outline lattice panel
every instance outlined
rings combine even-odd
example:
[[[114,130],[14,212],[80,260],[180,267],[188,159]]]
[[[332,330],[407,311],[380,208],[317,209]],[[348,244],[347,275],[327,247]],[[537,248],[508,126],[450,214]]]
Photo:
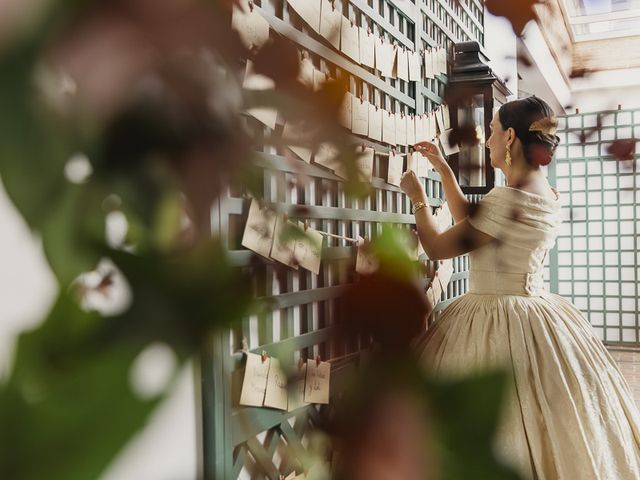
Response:
[[[565,221],[552,260],[552,289],[571,299],[585,314],[602,340],[611,343],[637,344],[639,340],[638,270],[639,222],[640,179],[637,172],[626,163],[617,161],[606,150],[617,139],[640,138],[640,110],[618,110],[612,111],[569,115],[561,119],[561,143],[557,151],[554,175],[556,184],[563,197]],[[640,151],[640,141],[636,146],[635,161]],[[600,115],[601,127],[597,128]]]
[[[246,318],[236,329],[218,334],[212,339],[210,355],[203,360],[203,450],[205,478],[265,478],[278,480],[279,475],[298,468],[295,452],[301,455],[305,448],[305,436],[319,414],[326,414],[327,406],[319,411],[312,406],[293,412],[284,412],[270,409],[238,407],[237,400],[243,369],[242,339],[246,338],[250,350],[257,353],[263,350],[273,354],[284,346],[289,348],[290,358],[281,359],[294,365],[299,358],[313,358],[317,355],[332,362],[332,392],[338,391],[342,373],[358,358],[358,352],[370,345],[367,338],[335,337],[341,326],[335,323],[336,299],[354,281],[355,247],[343,239],[325,238],[320,274],[268,264],[257,267],[250,264],[251,255],[240,244],[250,202],[243,191],[228,191],[212,210],[213,233],[222,237],[237,268],[250,268],[255,279],[255,295],[273,301],[273,310],[262,315]],[[264,198],[293,219],[307,220],[312,228],[350,238],[359,236],[376,237],[385,223],[408,229],[414,224],[409,199],[396,187],[383,181],[389,147],[354,135],[354,141],[375,148],[374,171],[371,194],[365,199],[351,199],[345,194],[343,181],[331,172],[313,164],[301,164],[293,168],[284,151],[265,146],[259,153]],[[418,113],[428,112],[440,104],[447,78],[444,74],[418,83],[382,78],[376,70],[353,63],[310,29],[283,0],[255,1],[275,32],[290,39],[307,52],[315,67],[337,78],[347,76],[351,93],[391,112]],[[483,43],[483,7],[480,1],[431,0],[414,3],[404,0],[336,0],[336,7],[360,26],[369,26],[373,32],[412,50],[445,45],[451,55],[453,42],[475,40]],[[454,259],[454,273],[438,308],[438,312],[467,290],[468,256]],[[444,195],[439,175],[432,170],[424,181],[431,207],[440,205]],[[249,116],[246,124],[258,133],[277,136],[282,134],[282,118],[273,132]],[[283,444],[294,457],[283,457]],[[300,183],[298,171],[309,180]]]

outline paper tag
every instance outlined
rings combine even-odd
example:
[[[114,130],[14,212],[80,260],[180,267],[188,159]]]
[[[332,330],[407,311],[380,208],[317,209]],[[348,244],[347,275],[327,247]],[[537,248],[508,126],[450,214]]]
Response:
[[[433,279],[431,285],[432,290],[433,288],[433,294],[436,301],[436,305],[439,303],[442,295],[442,286],[439,278],[439,274],[436,270],[436,272]]]
[[[409,82],[409,67],[408,52],[401,48],[397,48],[397,76],[399,79]]]
[[[321,5],[320,0],[286,0],[289,4],[304,21],[315,31],[319,33],[320,27],[320,13]]]
[[[407,142],[406,144],[410,146],[414,145],[416,143],[415,128],[415,123],[414,116],[411,115],[406,117],[407,123],[407,127],[406,138]]]
[[[444,121],[442,113],[442,105],[440,105],[435,111],[435,116],[438,129],[441,133],[445,131]]]
[[[352,118],[353,114],[352,109],[352,103],[354,98],[355,98],[353,94],[349,92],[346,92],[343,97],[340,105],[339,114],[339,123],[344,127],[350,129],[352,128]]]
[[[418,260],[419,254],[419,247],[418,247],[420,243],[416,234],[414,230],[408,230],[404,229],[406,230],[401,230],[402,233],[399,238],[401,242],[404,246],[410,260],[414,261]]]
[[[443,132],[440,137],[440,142],[442,146],[444,154],[447,156],[457,153],[460,151],[458,143],[450,146],[450,137],[454,129],[448,129]]]
[[[433,63],[432,54],[432,50],[430,49],[424,51],[424,60],[425,74],[425,78],[429,79],[433,79],[434,77]]]
[[[434,112],[432,112],[428,117],[428,139],[429,141],[433,141],[436,137],[437,133],[436,122],[436,116]]]
[[[305,233],[305,238],[297,238],[294,254],[295,259],[298,265],[318,275],[321,262],[321,256],[323,237],[321,234],[312,228],[308,228]],[[299,222],[299,228],[304,229],[304,224]]]
[[[341,43],[340,47],[342,52],[349,57],[356,63],[360,63],[359,52],[359,32],[358,27],[345,17],[341,16],[341,22],[340,39]]]
[[[318,145],[317,149],[315,153],[313,161],[318,164],[331,169],[335,169],[337,165],[336,157],[338,156],[339,152],[338,148],[332,143],[325,142]]]
[[[416,166],[416,175],[423,178],[428,177],[428,173],[431,167],[429,160],[419,152],[414,152],[413,154],[415,158]]]
[[[453,218],[447,202],[445,202],[437,209],[434,215],[436,219],[438,226],[439,231],[443,232],[449,228],[452,224]]]
[[[256,91],[269,90],[273,89],[275,85],[274,81],[268,77],[254,72],[252,62],[247,59],[245,75],[243,84],[243,88]],[[271,129],[275,129],[277,117],[277,110],[269,107],[255,107],[247,110],[248,113]]]
[[[240,405],[259,407],[263,405],[267,383],[268,373],[271,359],[267,358],[263,363],[261,356],[247,351],[245,371],[240,400]]]
[[[261,209],[259,203],[256,199],[252,199],[249,210],[241,245],[265,257],[269,258],[274,235],[276,216],[274,212],[267,208]]]
[[[294,252],[296,244],[296,238],[286,238],[287,233],[287,229],[289,229],[289,235],[291,235],[290,227],[297,228],[294,223],[285,220],[283,215],[277,215],[274,231],[274,237],[270,254],[271,258],[297,270],[298,266],[294,256]]]
[[[415,143],[424,141],[428,140],[428,137],[426,127],[428,122],[425,122],[425,118],[429,119],[427,115],[422,114],[414,117],[414,125],[416,138],[415,139]]]
[[[355,163],[359,173],[359,181],[371,182],[373,178],[373,173],[375,152],[373,148],[367,147],[363,149],[358,147],[356,154]]]
[[[377,43],[376,54],[376,67],[384,77],[393,77],[393,73],[396,57],[396,51],[393,45],[383,40],[378,47]]]
[[[371,68],[375,68],[375,36],[368,32],[367,28],[359,27],[359,49],[360,63]]]
[[[447,104],[443,104],[443,118],[444,122],[445,130],[451,128],[450,121],[450,112],[449,107]]]
[[[298,79],[301,83],[309,88],[314,88],[314,74],[315,68],[312,61],[308,58],[303,58],[300,62],[300,71]]]
[[[379,108],[372,104],[369,104],[368,125],[368,137],[373,140],[382,141],[382,121],[383,110]]]
[[[401,113],[397,113],[395,117],[395,121],[396,131],[395,136],[397,146],[398,145],[407,146],[407,117]]]
[[[419,52],[409,52],[409,80],[418,82],[421,81],[421,63],[422,58]]]
[[[404,160],[402,156],[397,154],[393,152],[390,152],[388,160],[389,163],[388,168],[387,181],[388,183],[399,187],[403,168]]]
[[[413,171],[417,173],[418,166],[417,163],[417,158],[415,154],[415,152],[411,153],[410,153],[406,155],[407,162],[406,171],[410,171],[409,170]]]
[[[425,296],[426,294],[426,299],[428,304],[429,310],[430,311],[432,312],[438,304],[438,300],[435,298],[435,294],[431,285],[427,290]]]
[[[355,268],[357,273],[362,274],[370,274],[374,272],[378,269],[379,265],[377,260],[375,256],[369,251],[365,243],[365,239],[359,236],[358,235],[356,264]]]
[[[382,141],[391,145],[396,145],[395,131],[395,114],[385,111],[382,116],[383,117],[382,136]]]
[[[354,134],[359,135],[367,135],[369,130],[368,120],[370,103],[360,99],[352,95],[352,125],[351,129]]]
[[[250,9],[248,1],[242,0],[239,4],[240,8],[234,4],[232,16],[232,29],[237,32],[243,45],[249,49],[262,47],[269,40],[269,22],[258,12],[257,8]]]
[[[313,75],[313,87],[314,91],[319,91],[322,87],[326,81],[326,74],[323,72],[314,68]]]
[[[321,11],[319,32],[323,37],[329,41],[334,48],[338,49],[340,48],[342,15],[340,10],[336,8],[327,0],[321,0]]]
[[[288,404],[287,411],[293,411],[299,408],[305,407],[308,403],[304,401],[306,372],[307,365],[303,364],[301,368],[297,372],[295,377],[292,381],[290,388],[288,390]]]
[[[287,376],[281,369],[279,360],[276,358],[270,358],[270,364],[267,379],[264,401],[264,406],[275,408],[283,410],[287,410],[288,402],[288,397]]]
[[[309,403],[324,404],[328,404],[330,395],[330,380],[331,366],[329,362],[321,362],[317,365],[316,361],[308,361],[307,365],[305,385],[305,391],[304,400]]]
[[[282,136],[284,141],[290,141],[298,143],[298,145],[286,145],[290,150],[308,164],[311,162],[312,154],[312,149],[303,145],[308,143],[305,139],[308,137],[309,133],[305,131],[302,123],[295,124],[288,122],[284,126]]]
[[[447,286],[450,281],[454,271],[452,259],[447,259],[443,261],[442,260],[437,271],[439,272],[438,275],[443,291],[446,291]]]

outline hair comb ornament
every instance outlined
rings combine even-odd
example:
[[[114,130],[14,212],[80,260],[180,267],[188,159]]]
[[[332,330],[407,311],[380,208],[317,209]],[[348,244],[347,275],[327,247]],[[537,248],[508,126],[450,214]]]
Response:
[[[556,116],[550,116],[548,117],[544,117],[540,119],[533,122],[529,127],[528,131],[539,131],[545,134],[549,134],[554,135],[556,134],[558,122]]]

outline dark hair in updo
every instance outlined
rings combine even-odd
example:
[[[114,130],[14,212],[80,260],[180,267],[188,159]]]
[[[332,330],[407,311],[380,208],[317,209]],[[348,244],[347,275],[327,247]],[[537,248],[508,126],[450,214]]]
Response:
[[[522,145],[525,160],[532,165],[548,165],[552,159],[560,139],[557,135],[538,131],[530,131],[529,127],[535,121],[554,116],[554,112],[545,101],[535,96],[511,101],[502,105],[498,112],[499,119],[503,129],[513,128]]]

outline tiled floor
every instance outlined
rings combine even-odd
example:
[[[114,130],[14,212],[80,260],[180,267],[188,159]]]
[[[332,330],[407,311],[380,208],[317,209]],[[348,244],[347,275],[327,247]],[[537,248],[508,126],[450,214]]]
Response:
[[[640,348],[634,348],[608,347],[609,352],[611,353],[630,386],[637,404],[640,408]]]

